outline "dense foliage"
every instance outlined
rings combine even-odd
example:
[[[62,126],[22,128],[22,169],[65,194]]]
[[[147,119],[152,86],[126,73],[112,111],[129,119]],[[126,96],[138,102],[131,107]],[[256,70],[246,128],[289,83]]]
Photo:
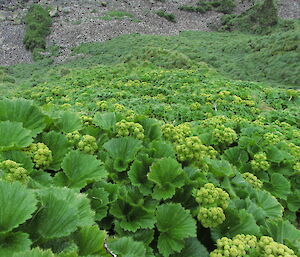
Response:
[[[28,11],[27,15],[25,17],[26,30],[24,38],[24,44],[26,48],[33,52],[35,49],[38,51],[46,48],[46,38],[50,32],[50,28],[52,23],[51,18],[49,15],[48,11],[40,5],[36,4],[33,4]]]
[[[54,60],[45,56],[32,65],[18,65],[0,69],[0,256],[11,257],[188,257],[300,257],[300,233],[299,228],[300,206],[300,92],[295,89],[273,88],[261,83],[228,79],[209,66],[204,61],[234,77],[284,83],[286,87],[299,85],[299,29],[296,23],[286,23],[287,31],[281,29],[269,36],[229,33],[185,32],[176,37],[162,37],[146,35],[126,35],[105,43],[86,44],[74,49],[74,53],[85,53],[90,57],[59,65],[50,65]],[[27,31],[24,43],[30,50],[44,48],[51,21],[46,10],[34,4],[26,16]],[[269,22],[265,17],[253,15],[254,11],[263,12],[264,4],[274,2],[265,0],[240,16],[224,16],[223,21],[230,31],[235,19],[255,22],[251,30]],[[215,10],[229,13],[235,8],[234,0],[218,1],[200,1],[196,7],[184,7],[189,11]],[[109,11],[103,19],[134,18],[132,14],[120,11]],[[175,16],[162,11],[156,14],[175,22]],[[269,8],[270,20],[275,9]]]
[[[152,63],[140,61],[140,65],[124,64],[72,69],[45,82],[12,93],[16,96],[35,100],[1,98],[0,105],[0,195],[0,223],[0,255],[9,257],[30,256],[70,257],[85,256],[167,257],[244,256],[300,256],[300,238],[297,217],[300,204],[300,133],[298,107],[300,103],[300,91],[271,88],[262,84],[224,79],[206,65],[193,65],[187,69],[154,67]]]

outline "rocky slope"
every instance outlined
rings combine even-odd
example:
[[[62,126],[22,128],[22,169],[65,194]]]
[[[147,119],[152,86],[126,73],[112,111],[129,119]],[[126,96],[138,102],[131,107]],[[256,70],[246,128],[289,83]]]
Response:
[[[24,26],[22,20],[28,8],[33,2],[42,4],[51,8],[51,14],[53,17],[53,22],[52,31],[48,39],[48,45],[56,45],[60,47],[60,55],[57,59],[58,62],[65,60],[68,56],[70,52],[70,48],[85,42],[105,41],[122,34],[135,33],[170,35],[174,35],[184,30],[197,30],[210,31],[208,24],[219,18],[222,14],[211,11],[204,14],[190,13],[178,10],[178,7],[185,4],[193,4],[196,0],[167,0],[164,2],[153,0],[111,0],[107,1],[91,0],[76,0],[72,1],[62,0],[0,0],[0,65],[9,65],[24,62],[31,62],[31,55],[23,46],[22,41],[24,30]],[[300,18],[300,2],[297,0],[282,0],[279,6],[279,13],[282,18]],[[125,11],[133,16],[120,19],[102,20],[107,12],[112,10]],[[177,22],[173,23],[156,15],[154,12],[161,9],[174,14]],[[235,11],[239,13],[251,6],[245,1],[241,1]]]

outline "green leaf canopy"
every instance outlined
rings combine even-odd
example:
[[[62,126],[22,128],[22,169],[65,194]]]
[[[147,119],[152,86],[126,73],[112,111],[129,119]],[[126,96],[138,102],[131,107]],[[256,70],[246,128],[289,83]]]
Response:
[[[34,249],[14,254],[13,257],[55,257],[55,255],[49,250],[42,250],[39,248],[34,248]]]
[[[170,204],[164,204],[158,207],[156,213],[157,221],[156,225],[160,233],[158,240],[158,248],[160,253],[165,257],[169,257],[172,253],[179,252],[184,248],[185,244],[184,239],[192,237],[196,237],[196,221],[192,217],[189,211],[185,209],[179,204],[168,203]]]
[[[145,197],[139,192],[137,188],[133,187],[122,187],[119,192],[118,198],[111,206],[110,213],[118,219],[118,223],[122,229],[134,232],[141,228],[153,228],[156,221],[154,214],[157,202],[150,197]]]
[[[95,225],[93,226],[82,227],[75,235],[75,241],[79,248],[79,254],[80,256],[97,254],[104,253],[105,253],[104,245],[104,241],[106,237],[106,232],[102,230],[99,230],[98,226]]]
[[[65,112],[61,112],[59,118],[55,123],[57,127],[61,130],[66,133],[69,133],[74,131],[79,130],[82,128],[82,123],[79,114],[73,112],[67,111],[63,111]]]
[[[106,131],[112,131],[112,133],[115,129],[116,123],[117,121],[115,113],[111,112],[105,112],[103,113],[97,113],[94,118],[94,123],[101,128]]]
[[[32,143],[33,139],[32,138],[32,134],[30,130],[23,128],[22,123],[18,122],[4,121],[5,122],[0,122],[0,151],[15,150],[23,148],[28,146]]]
[[[209,254],[206,248],[199,242],[197,238],[187,238],[189,239],[185,239],[185,246],[180,253],[176,253],[171,256],[173,257],[208,257],[209,255]]]
[[[82,152],[78,150],[76,151],[72,151],[67,154],[64,159],[62,165],[63,173],[57,173],[61,175],[56,179],[61,181],[60,183],[71,188],[81,188],[85,187],[88,183],[98,181],[106,177],[107,173],[103,166],[102,167],[100,161],[95,158],[97,157]]]
[[[57,171],[61,168],[61,164],[65,156],[69,151],[70,150],[70,146],[66,137],[66,136],[60,133],[53,131],[51,131],[51,132],[43,134],[42,137],[42,142],[45,143],[52,152],[53,159],[50,165],[49,169]]]
[[[32,101],[21,99],[12,100],[6,99],[2,99],[4,100],[0,100],[0,121],[21,122],[24,128],[30,130],[33,136],[34,136],[43,131],[44,128],[46,127],[45,116],[39,109],[39,108],[32,103]]]
[[[108,243],[109,250],[118,256],[127,257],[146,257],[146,250],[144,244],[141,242],[137,242],[132,239],[133,238],[127,237],[122,237],[122,238],[110,240]]]
[[[180,164],[174,159],[170,158],[164,158],[157,161],[150,167],[150,171],[148,174],[148,179],[155,183],[153,194],[153,198],[158,200],[171,198],[175,193],[175,189],[180,187],[184,185],[184,173],[182,169]]]
[[[36,214],[31,230],[36,231],[44,238],[48,239],[61,237],[70,235],[73,232],[79,227],[94,225],[94,213],[90,207],[90,203],[86,196],[67,188],[52,188],[44,189],[39,191],[38,194],[41,203],[40,210],[41,211]]]
[[[28,234],[20,232],[12,232],[2,235],[0,235],[0,256],[11,257],[15,253],[24,251],[29,250],[31,245],[31,241]]]
[[[0,233],[8,232],[17,227],[23,223],[31,217],[36,208],[37,201],[33,192],[18,182],[11,183],[3,181],[0,181]]]
[[[288,195],[291,193],[291,186],[290,181],[281,174],[277,173],[273,173],[271,176],[271,179],[270,183],[267,184],[266,183],[265,188],[269,191],[276,197],[286,200]]]
[[[120,172],[124,171],[128,168],[128,164],[132,161],[133,161],[138,151],[141,149],[142,145],[140,141],[134,138],[130,137],[124,137],[120,138],[114,138],[107,142],[103,145],[104,149],[108,152],[109,156],[113,159],[113,165],[116,170]]]

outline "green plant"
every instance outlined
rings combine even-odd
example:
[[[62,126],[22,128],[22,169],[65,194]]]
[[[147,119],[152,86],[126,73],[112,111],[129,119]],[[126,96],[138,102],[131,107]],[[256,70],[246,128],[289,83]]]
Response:
[[[134,15],[128,12],[124,11],[121,11],[114,10],[110,11],[107,11],[105,15],[105,16],[100,17],[100,19],[109,21],[112,20],[116,19],[118,20],[128,18],[134,18]]]
[[[167,12],[163,10],[160,10],[155,12],[158,16],[162,17],[171,22],[176,22],[176,20],[175,15],[171,13],[167,13]]]
[[[48,11],[41,6],[37,4],[33,4],[28,11],[28,12],[25,17],[25,21],[26,29],[24,39],[23,41],[26,48],[32,51],[36,48],[46,49],[46,43],[45,39],[46,37],[50,32],[51,22],[52,24],[51,18],[49,15]]]
[[[179,7],[180,10],[191,12],[195,12],[204,13],[213,10],[221,12],[227,14],[233,12],[233,11],[236,6],[236,4],[234,0],[218,0],[214,1],[198,1],[196,6],[194,6],[184,5]]]
[[[268,87],[262,83],[226,79],[206,64],[195,62],[174,50],[152,49],[145,51],[145,42],[158,41],[160,37],[147,36],[139,38],[144,48],[131,52],[128,63],[118,56],[121,61],[107,65],[88,65],[82,62],[48,66],[49,72],[41,65],[8,67],[0,70],[19,79],[21,75],[38,78],[42,73],[47,80],[36,81],[34,86],[16,83],[13,99],[0,98],[0,206],[0,256],[49,256],[53,257],[111,255],[138,257],[218,256],[223,254],[263,256],[268,253],[298,255],[300,234],[296,227],[300,195],[298,178],[300,158],[299,104],[300,96],[299,91]],[[186,43],[192,39],[198,43],[200,38],[207,44],[205,33],[189,33],[179,39]],[[127,44],[132,47],[132,36],[124,36],[116,41],[123,46],[117,54],[128,51]],[[258,36],[254,46],[265,49],[266,38]],[[183,66],[176,66],[168,55],[183,61]],[[226,37],[222,34],[213,33],[214,40]],[[86,50],[104,52],[102,48],[82,48]],[[161,45],[171,45],[166,37]],[[159,61],[159,55],[164,55],[164,61]],[[233,34],[227,35],[231,44]],[[21,96],[35,101],[15,98]],[[114,42],[107,49],[114,50]],[[245,39],[249,41],[249,35],[244,35]],[[237,34],[240,41],[243,34]],[[113,57],[108,50],[111,62]],[[151,62],[145,61],[152,56]]]
[[[258,3],[240,15],[238,16],[228,16],[222,19],[223,27],[228,30],[232,30],[237,29],[245,32],[258,33],[262,34],[266,33],[270,33],[271,29],[275,27],[275,26],[279,24],[279,19],[277,11],[277,7],[273,0],[265,0]]]

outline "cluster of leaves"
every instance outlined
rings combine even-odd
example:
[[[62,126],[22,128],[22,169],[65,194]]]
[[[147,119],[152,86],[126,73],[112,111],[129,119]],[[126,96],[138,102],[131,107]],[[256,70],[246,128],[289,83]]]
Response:
[[[184,11],[193,12],[205,13],[212,10],[224,13],[224,14],[228,14],[233,12],[233,11],[236,6],[235,0],[220,0],[210,1],[206,1],[200,0],[202,1],[198,1],[196,6],[186,5],[180,6],[179,9]]]
[[[293,21],[281,21],[278,15],[277,7],[276,5],[276,1],[272,0],[265,0],[257,3],[246,11],[239,15],[226,15],[221,18],[222,25],[222,29],[231,31],[234,30],[239,30],[247,33],[268,34],[277,29],[285,30],[294,26]]]
[[[268,236],[259,247],[261,256],[275,249],[300,255],[300,232],[296,229],[300,203],[300,129],[299,107],[300,96],[298,91],[270,88],[256,83],[228,80],[220,77],[205,65],[200,65],[187,69],[175,69],[171,70],[149,66],[133,68],[127,64],[110,67],[98,66],[86,69],[70,69],[47,83],[40,83],[30,89],[19,91],[17,95],[36,100],[40,107],[25,99],[0,99],[0,207],[5,206],[0,211],[0,255],[9,257],[28,256],[74,257],[83,256],[158,257],[209,256],[207,248],[213,251],[213,243],[219,251],[230,249],[235,253],[236,236],[243,234],[258,238]],[[218,239],[226,238],[218,244]]]
[[[25,47],[31,51],[37,50],[38,51],[46,48],[46,38],[47,36],[50,32],[50,28],[52,23],[51,18],[49,15],[48,11],[42,7],[43,6],[37,4],[33,4],[28,11],[27,15],[25,17],[26,30],[24,38],[24,43]]]
[[[145,116],[145,112],[138,113],[120,104],[100,102],[106,112],[99,112],[95,103],[92,110],[83,105],[77,107],[90,113],[96,112],[94,117],[78,114],[53,105],[45,105],[42,110],[27,100],[11,100],[5,99],[0,101],[0,129],[2,137],[0,141],[0,152],[3,174],[15,174],[6,170],[9,165],[15,170],[21,168],[26,171],[26,183],[21,184],[20,176],[1,176],[0,188],[3,192],[0,204],[6,208],[1,213],[0,253],[5,256],[44,255],[61,257],[68,256],[110,256],[114,254],[121,256],[208,256],[208,252],[202,244],[209,239],[217,242],[218,250],[221,245],[217,240],[223,237],[231,238],[239,234],[247,234],[258,237],[266,235],[274,239],[267,244],[287,252],[295,251],[298,255],[300,233],[294,225],[300,197],[297,166],[300,160],[300,142],[299,129],[293,121],[269,121],[268,112],[248,112],[259,103],[236,95],[234,85],[227,85],[226,90],[216,89],[221,100],[235,101],[247,108],[237,117],[236,112],[229,118],[230,108],[226,110],[227,115],[209,115],[201,120],[195,115],[192,122],[180,124],[176,126]],[[263,90],[259,97],[280,110],[281,106],[277,96],[272,102],[272,94],[282,94],[286,99],[282,104],[297,105],[298,93],[291,96],[283,90],[266,89],[267,95],[264,99]],[[144,94],[149,81],[140,86],[138,81],[129,81],[124,87]],[[54,101],[66,92],[50,86],[42,94],[50,92]],[[89,73],[84,78],[79,71],[78,76],[85,79],[82,83],[68,82],[73,86],[89,88]],[[199,163],[189,152],[189,148],[196,150],[206,149]],[[258,187],[249,181],[254,175],[264,183]],[[268,166],[253,165],[253,161],[267,161]],[[211,102],[214,94],[204,94],[203,99]],[[134,138],[135,128],[131,132],[131,127],[137,128],[137,136],[143,130],[143,137]],[[206,223],[210,216],[214,219],[214,225]],[[219,134],[223,132],[226,139],[220,140]],[[129,133],[123,134],[124,124]],[[252,176],[245,177],[245,172],[251,172]],[[168,73],[155,73],[165,77]],[[120,89],[121,83],[113,82]],[[7,193],[14,198],[6,198]],[[196,223],[198,218],[203,225]],[[217,222],[222,217],[222,222]]]
[[[164,10],[159,10],[155,12],[158,16],[162,17],[171,22],[176,22],[176,19],[174,14],[170,13],[168,13]]]

